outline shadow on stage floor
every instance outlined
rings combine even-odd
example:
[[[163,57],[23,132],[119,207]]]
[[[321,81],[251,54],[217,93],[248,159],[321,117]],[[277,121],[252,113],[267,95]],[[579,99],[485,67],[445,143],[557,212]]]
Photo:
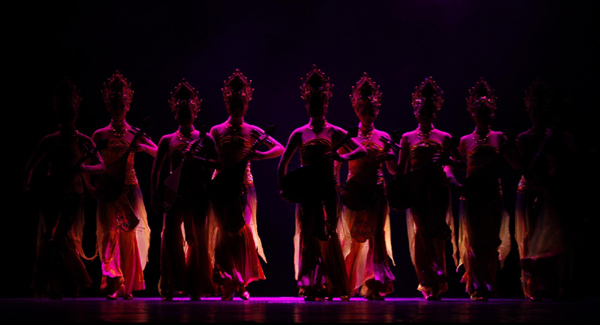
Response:
[[[187,298],[176,298],[171,302],[163,301],[159,298],[135,298],[130,301],[109,301],[99,298],[86,298],[55,300],[27,298],[0,298],[0,320],[9,321],[76,322],[192,322],[215,323],[368,323],[420,322],[571,322],[596,321],[600,320],[599,306],[600,299],[587,299],[580,302],[560,302],[550,301],[532,302],[521,299],[492,299],[486,302],[475,302],[468,299],[446,299],[442,301],[430,302],[413,298],[389,298],[384,301],[366,301],[360,298],[354,298],[347,302],[338,301],[306,302],[300,298],[290,297],[253,297],[247,302],[235,297],[233,301],[221,301],[217,298],[206,298],[199,301],[191,301]]]

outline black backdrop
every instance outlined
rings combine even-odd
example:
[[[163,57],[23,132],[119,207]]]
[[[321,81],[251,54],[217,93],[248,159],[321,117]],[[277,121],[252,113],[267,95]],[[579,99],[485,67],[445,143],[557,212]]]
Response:
[[[471,132],[473,127],[465,106],[467,91],[482,76],[496,89],[499,107],[492,128],[502,130],[522,120],[521,129],[528,127],[523,101],[525,89],[538,77],[567,95],[572,103],[563,120],[579,138],[592,140],[597,107],[598,5],[591,1],[368,1],[364,2],[302,1],[224,1],[162,2],[52,1],[42,4],[21,5],[7,14],[13,18],[6,29],[9,59],[5,59],[6,121],[4,127],[8,182],[2,231],[2,296],[28,296],[35,255],[37,216],[21,193],[21,172],[41,137],[57,129],[50,105],[52,86],[67,75],[80,89],[83,99],[77,128],[87,135],[110,122],[100,92],[103,82],[118,69],[131,83],[135,92],[128,120],[133,126],[149,115],[153,120],[151,135],[157,144],[161,136],[177,128],[167,102],[169,94],[183,77],[197,89],[203,102],[196,126],[218,124],[227,118],[220,90],[224,79],[237,68],[253,81],[255,92],[245,121],[263,127],[276,124],[275,138],[285,145],[291,130],[309,121],[299,93],[300,80],[315,63],[335,84],[328,114],[329,122],[344,127],[358,124],[348,97],[352,86],[365,71],[382,87],[383,105],[375,127],[390,132],[400,128],[408,131],[416,126],[410,103],[412,90],[426,77],[432,75],[445,92],[445,103],[434,125],[458,137]],[[296,294],[293,270],[294,207],[278,198],[276,177],[277,159],[252,163],[258,195],[258,227],[269,263],[264,265],[267,280],[249,285],[250,294],[261,296],[286,296]],[[394,296],[417,296],[417,282],[408,252],[404,214],[394,211],[391,216],[396,282]],[[152,237],[149,262],[145,271],[147,290],[137,295],[156,296],[159,273],[159,253],[162,218],[148,208]],[[518,259],[514,248],[505,268],[498,276],[501,296],[520,296]],[[513,215],[517,172],[503,165],[503,178],[507,209]],[[152,157],[141,154],[135,160],[143,195],[147,196]],[[85,249],[94,250],[95,230],[94,201],[87,201]],[[99,295],[100,269],[99,260],[85,263],[95,283],[84,295]],[[449,263],[450,296],[466,296],[458,274]],[[289,167],[299,166],[297,156]]]

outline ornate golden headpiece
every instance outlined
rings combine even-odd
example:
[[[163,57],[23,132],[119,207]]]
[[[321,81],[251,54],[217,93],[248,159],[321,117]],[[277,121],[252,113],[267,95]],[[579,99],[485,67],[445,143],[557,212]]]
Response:
[[[494,95],[494,91],[484,79],[485,78],[481,77],[474,87],[469,90],[469,94],[466,99],[467,103],[467,108],[471,113],[475,112],[479,109],[484,105],[488,107],[492,113],[496,110],[496,103],[497,99]]]
[[[330,77],[325,77],[324,73],[313,64],[312,70],[307,74],[305,78],[300,78],[303,82],[302,86],[300,86],[301,92],[301,98],[305,100],[318,93],[324,94],[328,100],[332,96],[331,89],[333,88],[333,84],[329,83]]]
[[[180,104],[188,104],[193,112],[199,112],[200,106],[202,99],[198,99],[198,91],[187,82],[185,78],[175,87],[175,91],[171,92],[171,97],[168,101],[170,105],[173,112],[177,110]]]
[[[371,103],[373,107],[378,108],[381,104],[381,98],[382,94],[380,90],[380,86],[375,83],[368,75],[365,71],[360,80],[352,88],[352,92],[350,96],[351,102],[355,108],[359,101],[367,101]]]
[[[118,70],[107,80],[107,82],[103,83],[104,87],[102,91],[103,97],[106,104],[108,104],[110,100],[110,96],[113,91],[122,91],[124,96],[126,96],[128,104],[131,103],[133,94],[134,92],[131,88],[131,83],[128,83],[126,78],[123,77]]]
[[[235,94],[241,95],[247,104],[252,98],[252,94],[254,90],[251,86],[252,80],[248,80],[237,68],[236,70],[224,83],[224,87],[221,89],[223,94],[224,100],[225,102],[229,102],[230,98]]]
[[[414,108],[422,105],[428,104],[432,104],[435,108],[436,112],[440,110],[443,103],[443,93],[442,89],[438,86],[431,76],[423,81],[419,86],[415,87],[415,91],[412,95],[412,104]]]

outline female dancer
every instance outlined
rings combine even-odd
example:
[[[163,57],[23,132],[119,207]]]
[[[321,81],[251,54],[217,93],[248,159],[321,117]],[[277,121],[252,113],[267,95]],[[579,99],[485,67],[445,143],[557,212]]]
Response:
[[[511,161],[514,168],[522,170],[522,177],[518,185],[515,218],[515,238],[517,242],[521,259],[522,275],[521,279],[525,298],[532,300],[540,300],[543,296],[555,298],[559,297],[560,291],[559,280],[566,245],[565,232],[568,228],[568,223],[565,224],[559,208],[563,199],[551,186],[550,180],[554,174],[559,174],[561,156],[566,152],[555,154],[551,144],[555,134],[549,129],[550,115],[550,92],[544,83],[538,80],[526,91],[525,104],[533,126],[528,130],[518,135],[516,141],[516,149],[513,153]],[[572,222],[576,217],[569,216]]]
[[[210,133],[216,143],[220,160],[220,165],[211,184],[215,190],[212,194],[214,215],[217,226],[216,230],[215,263],[213,277],[214,282],[218,284],[222,293],[222,300],[231,300],[237,292],[246,301],[250,296],[245,287],[253,281],[265,279],[258,255],[266,262],[260,239],[257,232],[256,215],[256,193],[250,168],[250,160],[259,160],[279,157],[284,150],[283,146],[258,127],[245,122],[244,117],[252,96],[251,82],[238,69],[224,82],[223,95],[225,104],[229,117],[225,122],[212,127]],[[253,142],[253,137],[260,137],[269,149],[265,151],[256,151]],[[228,175],[236,175],[237,170],[241,170],[240,177],[224,177]]]
[[[360,159],[349,161],[348,181],[357,176],[361,185],[374,196],[369,196],[369,205],[354,209],[346,204],[344,208],[344,215],[352,236],[351,249],[345,260],[352,293],[356,295],[361,287],[360,294],[369,300],[383,300],[384,295],[393,292],[393,282],[395,278],[390,268],[388,258],[392,261],[389,210],[385,190],[382,163],[385,162],[388,172],[395,175],[396,167],[396,157],[389,146],[390,137],[387,133],[374,128],[374,122],[379,112],[381,93],[378,87],[365,72],[363,77],[358,81],[350,96],[354,110],[360,121],[358,137],[352,138],[367,149],[367,156]],[[346,151],[342,147],[341,152]]]
[[[406,210],[409,245],[412,261],[416,271],[419,282],[418,289],[426,300],[441,300],[441,294],[447,290],[445,248],[447,240],[451,240],[456,251],[454,243],[454,225],[450,203],[450,195],[449,182],[457,184],[446,161],[442,158],[444,151],[450,150],[454,157],[459,157],[456,148],[452,148],[450,134],[434,128],[433,121],[443,102],[443,92],[430,76],[416,88],[412,96],[412,102],[415,116],[419,124],[418,128],[403,135],[400,143],[401,149],[397,175],[405,175],[409,161],[411,173],[420,174],[420,180],[414,190],[414,200],[410,208]]]
[[[215,290],[212,281],[212,264],[208,248],[208,199],[206,187],[216,165],[217,153],[214,141],[210,135],[201,133],[194,128],[193,124],[200,109],[201,100],[197,96],[198,92],[184,79],[176,88],[169,102],[179,126],[176,132],[163,136],[159,141],[157,154],[152,169],[152,206],[162,213],[168,207],[168,211],[164,212],[160,261],[161,275],[159,282],[159,291],[164,300],[172,300],[175,292],[182,291],[189,295],[192,300],[200,300],[200,296],[213,294]],[[158,185],[164,159],[169,158],[171,175],[165,182],[165,189]],[[169,202],[169,206],[163,206],[165,199]],[[197,155],[193,155],[196,148],[199,148]]]
[[[90,137],[78,132],[75,127],[78,110],[81,100],[78,90],[69,80],[65,79],[54,90],[53,108],[59,122],[59,131],[46,136],[41,140],[32,156],[26,165],[24,173],[24,190],[29,192],[33,172],[40,163],[47,161],[48,174],[47,185],[40,188],[40,197],[35,200],[40,206],[37,253],[32,286],[35,296],[53,299],[61,299],[64,292],[74,297],[78,295],[80,288],[90,287],[92,282],[80,257],[91,260],[85,256],[82,247],[82,239],[84,223],[84,180],[81,173],[92,173],[103,172],[104,166]],[[95,160],[94,165],[82,164],[89,161],[89,157]]]
[[[331,150],[346,136],[346,131],[327,122],[325,116],[331,94],[332,85],[320,70],[314,65],[300,89],[310,118],[309,123],[293,131],[280,161],[278,171],[280,187],[282,189],[287,170],[288,163],[295,152],[299,148],[302,166],[322,166],[323,173],[318,174],[326,177],[311,177],[315,184],[309,184],[311,193],[326,188],[321,195],[307,199],[296,206],[296,234],[294,238],[295,248],[295,273],[300,293],[307,301],[338,297],[347,301],[351,292],[344,261],[344,255],[340,242],[348,231],[343,231],[345,224],[341,218],[341,209],[338,192],[335,186],[326,186],[337,183],[333,160],[341,161],[359,158],[367,152],[351,138],[348,145],[354,150],[341,155]]]
[[[98,199],[97,216],[97,244],[102,264],[102,275],[101,290],[107,293],[107,299],[115,300],[119,296],[127,300],[132,299],[132,291],[145,289],[143,270],[145,268],[150,240],[150,231],[147,220],[147,216],[134,168],[134,152],[143,151],[155,157],[157,147],[149,138],[134,135],[131,127],[125,119],[126,115],[130,108],[133,92],[130,83],[117,71],[104,84],[103,95],[111,120],[109,125],[95,131],[92,137],[95,143],[107,142],[107,148],[100,151],[109,172],[119,158],[126,159],[125,177],[124,188],[118,188],[117,200],[106,202],[99,193],[100,187],[97,181],[92,192]]]
[[[487,82],[483,78],[470,90],[467,100],[467,107],[475,124],[475,129],[472,134],[465,135],[460,140],[459,150],[467,165],[467,178],[462,189],[459,225],[459,245],[460,257],[459,266],[464,264],[466,270],[460,282],[466,283],[466,290],[473,300],[486,300],[496,291],[495,284],[498,261],[502,265],[510,250],[509,216],[503,206],[501,187],[499,177],[498,161],[500,149],[505,145],[507,138],[502,132],[490,130],[490,126],[496,109],[496,98]]]

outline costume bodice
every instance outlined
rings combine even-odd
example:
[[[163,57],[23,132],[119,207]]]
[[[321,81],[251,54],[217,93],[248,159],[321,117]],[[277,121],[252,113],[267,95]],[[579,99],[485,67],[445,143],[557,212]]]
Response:
[[[361,142],[362,146],[367,150],[367,155],[359,159],[351,160],[348,163],[348,180],[354,176],[358,173],[369,168],[373,168],[374,166],[377,155],[383,151],[383,147],[377,143],[369,140],[364,140],[366,141]],[[382,167],[382,163],[378,163],[376,173],[374,176],[377,178],[376,183],[378,185],[384,184],[384,179]]]
[[[184,151],[188,150],[190,144],[186,142],[178,142],[174,145],[169,147],[168,155],[170,163],[170,170],[172,174],[177,168],[182,167],[180,176],[180,189],[195,190],[205,188],[207,180],[210,180],[212,169],[207,169],[203,163],[193,159],[185,162],[185,167],[182,166],[184,157]],[[195,156],[204,157],[202,150],[200,147],[200,150],[194,154]]]
[[[435,154],[441,154],[443,151],[443,147],[439,142],[429,139],[423,139],[410,147],[410,155],[411,169],[415,170],[428,165],[432,162]]]
[[[123,138],[111,138],[108,142],[107,148],[101,151],[101,154],[105,164],[108,166],[113,163],[123,155],[128,150],[130,146],[130,142]],[[134,156],[133,152],[129,152],[129,156],[127,157],[126,172],[125,185],[138,185],[138,182],[134,168]]]
[[[331,150],[332,144],[330,140],[322,138],[316,138],[307,141],[303,143],[300,150],[300,154],[301,164],[304,166],[312,164],[318,162],[322,161],[325,155]]]
[[[301,145],[300,152],[301,162],[302,166],[314,165],[320,167],[317,169],[325,173],[324,175],[331,175],[326,177],[331,177],[334,181],[336,180],[333,161],[325,160],[325,155],[330,151],[332,147],[332,143],[329,139],[321,138],[316,138],[307,141]],[[321,163],[325,163],[327,165],[317,165]]]
[[[230,167],[239,162],[244,158],[244,149],[253,147],[250,141],[239,135],[228,135],[221,138],[218,142],[218,149],[221,165],[221,170]],[[247,161],[244,182],[245,185],[253,185],[253,179],[250,166],[250,161]]]
[[[474,147],[471,151],[467,153],[467,176],[471,174],[474,171],[491,161],[498,154],[499,150],[495,146],[488,144],[481,144]]]

